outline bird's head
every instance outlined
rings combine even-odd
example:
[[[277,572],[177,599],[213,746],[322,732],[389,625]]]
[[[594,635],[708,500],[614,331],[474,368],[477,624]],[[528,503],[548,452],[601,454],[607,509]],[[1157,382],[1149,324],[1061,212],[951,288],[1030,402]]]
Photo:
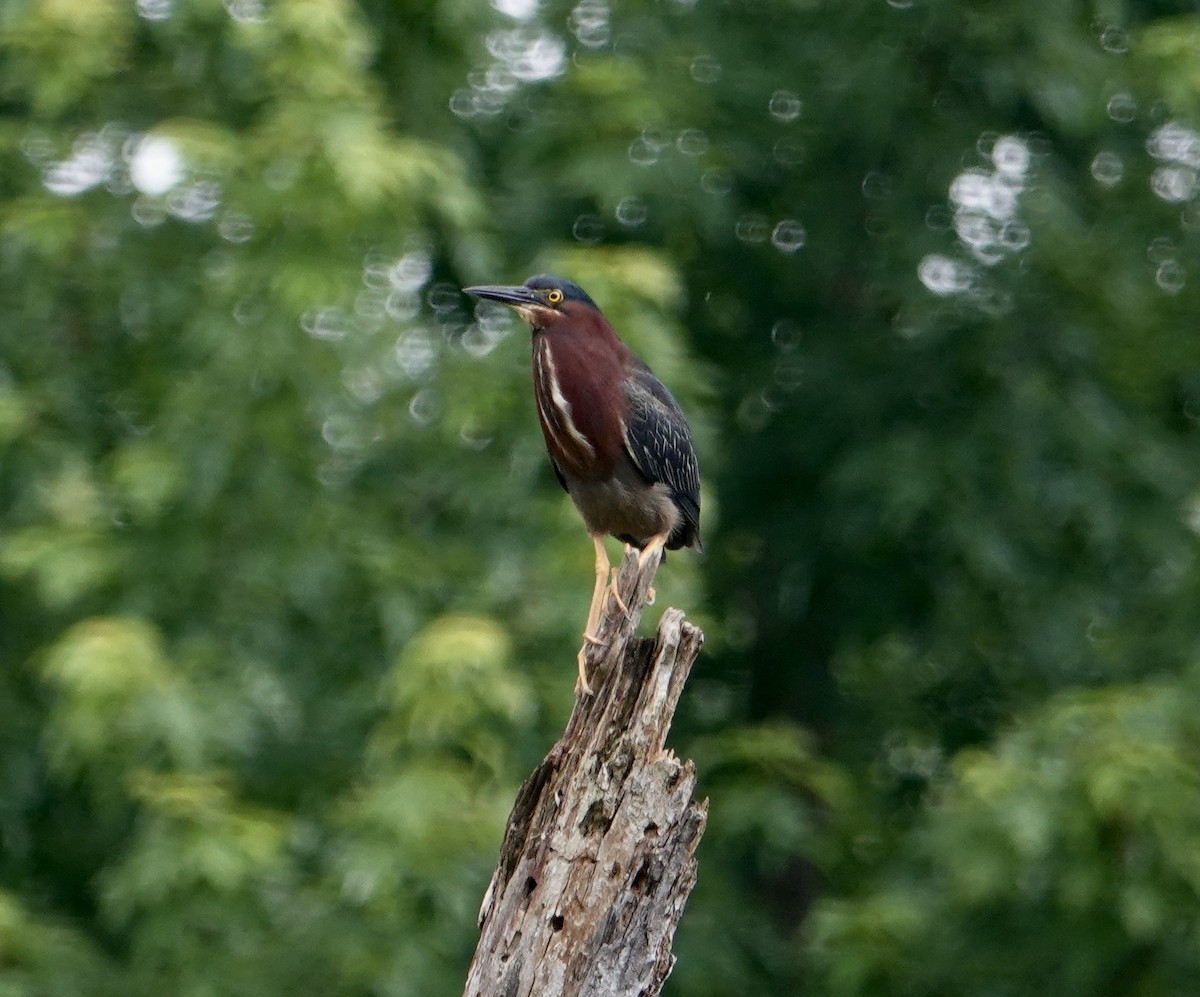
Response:
[[[581,287],[566,279],[547,274],[530,277],[523,285],[483,285],[464,288],[465,293],[503,303],[515,309],[535,330],[544,329],[560,321],[600,315],[597,306]]]

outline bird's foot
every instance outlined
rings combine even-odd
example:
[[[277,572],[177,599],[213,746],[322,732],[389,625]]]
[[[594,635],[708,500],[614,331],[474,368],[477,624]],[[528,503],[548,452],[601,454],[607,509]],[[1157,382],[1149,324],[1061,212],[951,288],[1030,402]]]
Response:
[[[611,572],[611,577],[608,586],[611,596],[621,611],[628,616],[630,610],[620,594],[618,581],[619,577],[619,568],[614,567]]]
[[[593,690],[588,681],[586,659],[586,645],[580,649],[577,657],[578,667],[578,676],[575,687],[575,693],[576,697],[593,695]],[[595,642],[595,638],[590,638],[589,635],[585,635],[585,639],[589,639]]]

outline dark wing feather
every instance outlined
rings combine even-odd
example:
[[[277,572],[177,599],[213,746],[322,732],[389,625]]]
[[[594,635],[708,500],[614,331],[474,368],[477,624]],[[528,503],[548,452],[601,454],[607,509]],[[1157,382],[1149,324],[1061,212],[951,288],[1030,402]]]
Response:
[[[636,360],[623,385],[628,406],[622,429],[625,448],[638,469],[649,482],[665,484],[682,515],[683,523],[672,536],[668,544],[669,549],[699,545],[700,486],[697,460],[688,425],[678,404],[668,390],[643,363]]]

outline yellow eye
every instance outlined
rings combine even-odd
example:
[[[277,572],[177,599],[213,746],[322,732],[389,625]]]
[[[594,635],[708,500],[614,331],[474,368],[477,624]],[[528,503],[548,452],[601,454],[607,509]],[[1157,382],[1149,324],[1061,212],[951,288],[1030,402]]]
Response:
[[[546,301],[552,305],[557,305],[563,300],[564,296],[562,291],[558,289],[550,289],[546,295]]]

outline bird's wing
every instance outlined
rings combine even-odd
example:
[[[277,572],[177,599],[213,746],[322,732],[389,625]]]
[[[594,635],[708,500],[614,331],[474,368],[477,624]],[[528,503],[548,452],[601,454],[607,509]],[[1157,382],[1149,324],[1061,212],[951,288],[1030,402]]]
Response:
[[[668,390],[647,367],[638,362],[623,383],[628,405],[622,428],[624,445],[633,462],[649,482],[663,482],[670,490],[686,522],[695,530],[699,527],[700,489],[698,466],[690,432],[680,407]]]

